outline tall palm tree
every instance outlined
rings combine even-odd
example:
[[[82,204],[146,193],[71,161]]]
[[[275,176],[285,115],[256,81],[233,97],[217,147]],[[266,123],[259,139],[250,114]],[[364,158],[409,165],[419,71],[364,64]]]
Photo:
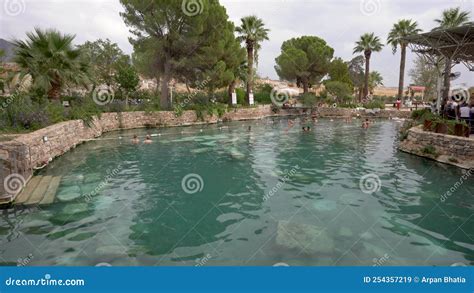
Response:
[[[388,35],[387,44],[392,46],[393,54],[395,54],[398,46],[400,46],[401,52],[400,68],[399,77],[398,97],[401,99],[403,98],[404,79],[405,70],[406,58],[406,50],[408,43],[403,39],[406,37],[421,32],[416,21],[414,22],[408,19],[403,19],[395,23],[392,28]]]
[[[16,47],[16,55],[14,60],[20,67],[23,74],[29,74],[33,80],[33,86],[45,90],[49,98],[53,100],[60,100],[61,92],[65,85],[69,84],[73,85],[86,84],[88,80],[87,76],[88,66],[82,59],[81,51],[73,46],[74,35],[62,34],[56,30],[42,30],[35,27],[35,31],[27,33],[27,41],[16,40],[13,42]]]
[[[469,16],[470,12],[466,11],[461,11],[460,7],[455,8],[451,8],[443,11],[441,19],[435,19],[435,21],[439,26],[432,30],[447,29],[459,26],[466,24],[471,20]],[[449,97],[450,85],[450,76],[451,72],[452,62],[451,58],[446,58],[444,74],[444,78],[443,85],[444,89],[443,94],[443,105],[447,101]]]
[[[269,29],[266,29],[264,24],[262,20],[256,16],[248,16],[241,19],[241,25],[235,29],[238,34],[239,34],[238,38],[241,42],[245,42],[247,51],[247,94],[246,92],[247,103],[251,102],[250,101],[250,94],[253,88],[254,66],[254,61],[258,62],[258,52],[261,47],[260,43],[265,40],[268,40],[268,35]]]
[[[364,95],[365,99],[369,94],[369,82],[370,64],[370,60],[372,52],[379,52],[383,49],[383,45],[380,41],[379,37],[375,36],[374,33],[367,33],[362,35],[358,41],[357,41],[353,51],[354,54],[359,53],[363,53],[365,58],[365,76]]]

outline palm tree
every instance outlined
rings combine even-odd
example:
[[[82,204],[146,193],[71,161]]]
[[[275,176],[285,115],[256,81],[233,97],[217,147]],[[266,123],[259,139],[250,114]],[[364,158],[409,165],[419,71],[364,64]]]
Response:
[[[454,8],[448,9],[443,11],[441,19],[435,19],[435,20],[439,25],[440,26],[434,29],[440,29],[451,28],[455,27],[460,26],[469,22],[470,18],[469,16],[470,12],[466,11],[461,11],[459,6],[458,8]]]
[[[258,52],[261,47],[260,43],[265,40],[268,40],[268,35],[269,29],[266,29],[264,24],[262,20],[255,16],[249,16],[241,18],[241,25],[235,29],[238,34],[239,34],[238,38],[241,42],[245,42],[247,51],[247,94],[246,92],[247,103],[250,103],[250,94],[253,88],[254,62],[258,63]]]
[[[448,9],[443,11],[441,19],[435,19],[435,22],[440,25],[433,30],[447,29],[463,25],[470,21],[469,12],[467,11],[461,11],[459,7],[455,8]],[[444,87],[443,98],[443,105],[449,97],[450,85],[450,78],[452,62],[451,63],[451,58],[446,58],[444,74],[444,79],[443,83]]]
[[[374,90],[374,89],[379,86],[383,86],[383,78],[379,72],[377,71],[371,71],[369,75],[369,91],[372,95]]]
[[[353,51],[354,54],[359,53],[364,53],[365,61],[365,76],[364,95],[365,99],[369,94],[369,82],[370,64],[370,60],[372,52],[381,52],[383,45],[380,41],[379,37],[375,36],[374,33],[367,33],[362,35],[358,41],[357,41]]]
[[[400,46],[401,50],[401,54],[399,78],[398,96],[401,100],[403,98],[404,78],[405,71],[406,57],[406,48],[408,44],[404,39],[406,37],[421,32],[416,21],[414,22],[408,19],[402,19],[393,25],[393,27],[389,33],[387,41],[387,45],[392,45],[393,50],[393,54],[395,54],[398,46]]]
[[[83,60],[80,49],[74,48],[72,43],[75,36],[66,34],[62,34],[56,30],[42,30],[35,27],[35,31],[27,33],[27,41],[15,40],[16,54],[14,61],[19,65],[23,74],[29,74],[33,80],[33,86],[45,90],[49,98],[53,100],[59,100],[61,95],[61,91],[66,84],[75,85],[86,84],[88,80],[87,76],[88,66]]]

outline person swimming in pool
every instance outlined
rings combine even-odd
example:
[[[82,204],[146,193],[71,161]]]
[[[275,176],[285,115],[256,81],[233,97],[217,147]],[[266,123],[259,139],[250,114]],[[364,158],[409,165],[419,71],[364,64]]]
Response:
[[[137,136],[138,135],[134,135],[132,141],[131,139],[132,144],[139,144],[140,142],[140,141]]]
[[[147,135],[144,141],[145,144],[150,144],[154,141],[152,141],[150,135]]]
[[[366,119],[362,124],[362,128],[367,129],[369,128],[370,124],[369,119]]]
[[[311,129],[311,127],[309,126],[303,126],[302,128],[303,132],[309,132]]]

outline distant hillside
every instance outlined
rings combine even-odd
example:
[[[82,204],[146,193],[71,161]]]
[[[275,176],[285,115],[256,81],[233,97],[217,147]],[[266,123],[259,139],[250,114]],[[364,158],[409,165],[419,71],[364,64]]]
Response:
[[[5,54],[1,59],[2,62],[12,62],[14,55],[14,46],[12,43],[0,38],[0,49],[6,52],[5,53]]]

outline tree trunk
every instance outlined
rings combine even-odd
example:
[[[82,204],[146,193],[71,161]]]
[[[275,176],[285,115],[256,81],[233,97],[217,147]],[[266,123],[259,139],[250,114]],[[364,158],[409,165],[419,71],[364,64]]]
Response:
[[[406,55],[406,45],[401,45],[401,54],[399,79],[398,98],[402,99],[401,100],[402,104],[404,103],[404,97],[403,93],[404,87],[404,75],[405,71]]]
[[[250,104],[250,93],[252,92],[253,86],[253,74],[254,54],[254,44],[250,42],[247,42],[248,65],[247,87],[246,98],[247,105],[248,104]]]
[[[309,83],[307,79],[308,78],[302,78],[302,79],[304,94],[308,93],[309,89]]]
[[[362,102],[363,89],[362,87],[358,87],[358,99],[359,103]]]
[[[370,66],[370,52],[365,52],[365,79],[364,90],[364,94],[363,99],[365,99],[368,97],[369,93],[369,84]]]
[[[171,79],[170,65],[167,61],[164,67],[164,73],[161,77],[161,91],[160,102],[160,106],[162,110],[166,110],[170,108],[169,101],[169,83]]]
[[[59,82],[54,81],[51,83],[51,87],[47,94],[50,99],[52,100],[59,101],[61,97],[61,86]]]
[[[232,94],[234,91],[236,87],[237,81],[238,80],[234,80],[229,84],[228,91],[228,99],[229,97],[228,101],[229,105],[232,105]]]
[[[450,80],[451,68],[451,64],[452,62],[450,58],[446,58],[446,60],[444,72],[443,93],[442,97],[443,97],[442,105],[446,104],[450,97],[449,98],[450,88]]]
[[[48,91],[47,94],[49,99],[56,101],[60,101],[61,95],[61,82],[60,78],[56,75],[54,79],[53,79],[51,83],[51,87]]]

